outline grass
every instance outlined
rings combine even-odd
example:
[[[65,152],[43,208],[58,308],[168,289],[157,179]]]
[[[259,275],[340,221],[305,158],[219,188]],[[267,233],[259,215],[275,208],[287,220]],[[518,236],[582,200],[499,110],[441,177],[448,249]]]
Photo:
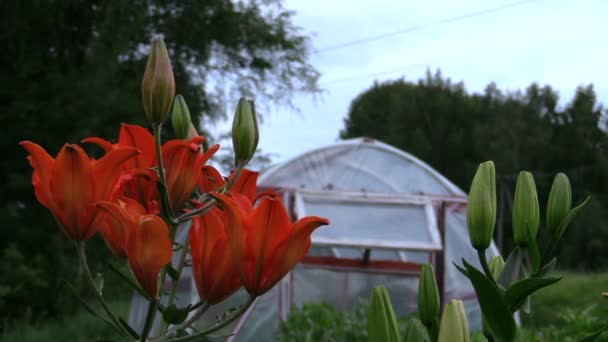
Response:
[[[106,324],[102,322],[97,318],[93,317],[89,312],[82,310],[75,314],[58,319],[47,320],[43,322],[33,323],[24,323],[17,326],[8,331],[3,331],[0,335],[0,342],[37,342],[62,341],[87,342],[116,336],[116,333]],[[109,302],[110,307],[123,318],[127,317],[129,301]]]
[[[567,315],[568,311],[581,312],[589,310],[588,314],[598,317],[604,317],[608,322],[608,300],[602,298],[601,293],[608,290],[608,272],[603,273],[564,273],[561,281],[554,285],[540,291],[532,297],[532,314],[523,317],[524,326],[531,328],[539,328],[558,325],[564,323],[564,315]]]

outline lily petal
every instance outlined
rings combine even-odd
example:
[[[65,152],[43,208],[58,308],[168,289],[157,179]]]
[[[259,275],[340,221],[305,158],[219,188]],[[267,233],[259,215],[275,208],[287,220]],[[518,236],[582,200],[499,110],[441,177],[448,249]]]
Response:
[[[155,215],[145,215],[140,218],[139,226],[130,236],[128,241],[127,254],[129,264],[135,276],[142,287],[151,297],[156,297],[158,275],[161,269],[170,262],[172,253],[171,241],[169,237],[169,232],[166,223],[159,217]]]
[[[108,199],[109,195],[111,194],[122,171],[121,164],[139,154],[139,150],[133,147],[121,147],[114,149],[108,153],[94,164],[93,168],[93,172],[97,185],[97,189],[96,199],[101,200]]]
[[[50,209],[52,208],[52,196],[50,190],[50,184],[51,174],[54,162],[54,160],[41,146],[30,141],[24,141],[19,144],[31,155],[27,157],[34,171],[32,176],[32,180],[35,190],[36,197],[41,204]]]
[[[95,195],[94,180],[89,159],[86,154],[79,146],[75,145],[66,144],[61,149],[54,163],[50,183],[50,188],[53,198],[55,206],[55,214],[60,224],[70,238],[76,241],[81,241],[86,240],[95,232],[91,227],[94,209],[92,205]],[[81,230],[82,226],[88,229]]]
[[[97,137],[90,137],[82,140],[82,142],[87,143],[91,143],[101,148],[107,153],[113,150],[116,147],[112,143],[104,139]]]
[[[270,259],[271,264],[266,267],[272,272],[267,275],[260,285],[259,292],[264,293],[269,290],[291,270],[309,251],[311,244],[311,235],[314,230],[321,226],[329,224],[329,220],[320,217],[312,216],[308,216],[298,221],[293,225],[290,236],[286,240],[282,241],[278,247],[274,251]]]

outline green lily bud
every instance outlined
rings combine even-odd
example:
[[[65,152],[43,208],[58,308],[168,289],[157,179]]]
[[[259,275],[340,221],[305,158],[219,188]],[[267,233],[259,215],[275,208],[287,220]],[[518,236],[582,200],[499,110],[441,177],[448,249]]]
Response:
[[[572,198],[570,182],[567,176],[563,173],[558,173],[555,177],[551,188],[547,205],[547,228],[556,239],[558,234],[558,229],[560,225],[568,215],[571,209]]]
[[[373,289],[370,304],[368,311],[368,325],[367,325],[369,341],[375,341],[400,342],[400,334],[399,329],[388,293],[385,287],[379,286]]]
[[[171,120],[174,132],[176,137],[180,139],[185,139],[189,136],[190,127],[192,126],[190,113],[185,101],[182,95],[177,95],[173,103],[173,108]]]
[[[244,166],[253,156],[257,148],[259,137],[259,130],[257,120],[257,114],[255,110],[254,102],[241,98],[238,103],[235,115],[233,120],[232,133],[233,148],[235,155],[235,166]]]
[[[432,325],[435,320],[438,320],[440,313],[440,303],[438,290],[434,274],[433,268],[431,264],[426,264],[422,266],[419,282],[418,303],[418,311],[420,319],[424,324],[428,326]]]
[[[415,318],[409,320],[406,328],[405,337],[405,341],[426,342],[430,341],[427,331],[423,325],[421,321]]]
[[[527,247],[531,241],[535,239],[539,229],[540,215],[537,192],[533,176],[530,172],[522,171],[519,175],[517,181],[512,215],[514,240],[520,246]]]
[[[483,251],[489,247],[492,240],[496,218],[496,181],[494,164],[491,160],[480,164],[475,175],[470,189],[467,210],[467,221],[470,240],[472,245],[475,249]]]
[[[458,300],[452,300],[445,306],[442,318],[439,333],[438,342],[469,342],[470,337],[469,334],[468,322],[462,301]]]
[[[502,272],[504,268],[505,264],[505,262],[502,256],[498,255],[499,256],[492,256],[489,262],[489,266],[490,270],[492,273],[493,277],[497,280]]]
[[[147,63],[143,78],[141,89],[144,109],[147,119],[151,125],[156,126],[160,125],[166,118],[171,108],[171,104],[175,95],[175,81],[171,64],[166,47],[162,38],[157,38],[152,43],[152,48]]]

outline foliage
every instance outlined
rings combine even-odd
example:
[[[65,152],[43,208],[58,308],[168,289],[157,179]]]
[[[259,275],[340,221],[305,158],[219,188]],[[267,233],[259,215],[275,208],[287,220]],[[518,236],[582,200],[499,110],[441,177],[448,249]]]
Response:
[[[277,340],[284,342],[289,341],[298,342],[327,341],[332,340],[337,342],[344,341],[367,341],[367,302],[360,302],[352,312],[343,312],[338,310],[329,304],[323,303],[307,303],[299,307],[293,305],[287,319],[280,324]]]
[[[511,202],[518,172],[523,169],[534,173],[542,213],[554,175],[559,171],[566,172],[572,183],[574,202],[579,202],[590,194],[591,199],[584,211],[572,225],[558,249],[562,267],[574,269],[597,269],[608,263],[608,254],[601,252],[608,249],[608,213],[599,209],[608,204],[608,136],[605,129],[606,111],[597,101],[592,85],[579,87],[571,101],[562,107],[558,106],[559,97],[556,91],[549,86],[530,85],[524,92],[507,92],[499,90],[494,84],[489,84],[481,95],[467,92],[463,83],[453,83],[438,72],[433,75],[429,72],[425,78],[413,83],[402,79],[375,84],[358,95],[351,103],[344,127],[340,134],[342,138],[367,136],[381,140],[416,155],[453,181],[463,189],[468,189],[478,163],[492,158],[497,167],[498,227],[509,227],[511,219]],[[503,250],[508,250],[512,247],[510,230],[504,229],[507,242]],[[548,236],[542,234],[541,241],[547,240]],[[541,214],[541,224],[545,217]]]
[[[16,324],[15,328],[10,330],[6,330],[0,333],[0,342],[10,342],[14,341],[29,342],[66,341],[83,342],[87,342],[112,336],[113,331],[110,327],[104,324],[99,324],[98,319],[90,315],[87,311],[82,310],[73,314],[67,315],[63,318],[40,321],[25,319]],[[122,316],[128,312],[129,300],[110,302],[111,306],[117,308],[117,310]]]
[[[7,48],[0,58],[0,125],[7,128],[0,138],[3,157],[0,163],[4,177],[0,189],[0,212],[5,227],[0,234],[0,268],[3,281],[0,290],[0,319],[16,320],[29,310],[37,315],[57,315],[61,310],[72,308],[74,303],[63,289],[59,273],[69,279],[78,273],[71,244],[56,231],[55,222],[45,209],[36,203],[31,187],[31,174],[23,152],[15,152],[19,140],[32,139],[46,147],[53,155],[65,141],[78,141],[93,133],[105,137],[116,137],[116,122],[143,123],[142,106],[138,96],[150,37],[160,34],[167,37],[178,89],[187,99],[195,125],[222,116],[225,100],[237,92],[243,95],[255,94],[260,101],[289,102],[294,92],[315,92],[318,73],[307,61],[309,50],[308,40],[292,22],[292,13],[284,9],[279,1],[249,1],[236,3],[228,0],[198,1],[67,1],[53,2],[23,1],[3,2],[0,6],[0,43]],[[97,238],[90,250],[95,260],[100,260],[93,271],[103,271],[105,252]]]

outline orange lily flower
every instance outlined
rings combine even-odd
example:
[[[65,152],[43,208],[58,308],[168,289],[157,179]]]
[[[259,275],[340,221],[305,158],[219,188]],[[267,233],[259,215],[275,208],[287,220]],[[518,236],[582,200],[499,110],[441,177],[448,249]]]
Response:
[[[121,197],[114,202],[106,201],[97,202],[95,205],[105,213],[99,225],[98,230],[105,242],[107,246],[114,255],[118,257],[127,257],[127,243],[130,233],[135,230],[139,222],[140,217],[147,214],[146,210],[134,199],[126,197]]]
[[[327,219],[314,216],[305,217],[292,224],[287,212],[281,200],[276,196],[262,198],[255,208],[244,195],[237,194],[225,195],[218,193],[212,193],[223,207],[229,220],[226,231],[229,239],[234,260],[238,268],[243,285],[251,295],[260,295],[268,291],[281,279],[307,254],[311,244],[310,234],[320,226],[330,224]]]
[[[192,258],[192,269],[197,289],[200,297],[212,305],[219,303],[242,287],[238,271],[233,260],[225,230],[226,216],[215,206],[212,210],[203,215],[193,218],[189,234],[189,240]]]
[[[166,172],[166,181],[172,208],[178,210],[191,195],[201,175],[200,171],[204,165],[219,148],[219,145],[214,145],[202,155],[200,152],[201,144],[204,138],[199,135],[187,141],[179,140],[173,140],[169,141],[162,146],[162,153],[164,165]]]
[[[139,148],[142,152],[140,156],[130,163],[124,166],[125,173],[121,182],[121,187],[117,190],[117,194],[135,198],[152,213],[152,208],[158,208],[158,193],[155,185],[158,180],[158,174],[150,169],[157,166],[154,137],[146,128],[139,126],[122,124],[117,145],[103,139],[94,137],[88,138],[82,141],[93,143],[101,147],[107,152],[122,146],[131,146]],[[175,210],[179,209],[192,193],[200,177],[200,170],[209,158],[219,149],[219,145],[215,145],[203,154],[200,153],[200,145],[205,137],[196,136],[187,141],[181,140],[169,140],[162,146],[161,151],[166,174],[167,186],[171,201],[172,208]]]
[[[141,286],[146,293],[152,297],[156,297],[157,291],[158,276],[162,268],[171,261],[172,253],[172,246],[167,225],[159,216],[153,215],[142,215],[139,219],[134,229],[130,232],[126,247],[127,256],[129,265],[133,273]]]
[[[133,125],[122,124],[119,135],[118,143],[114,144],[102,138],[94,137],[83,139],[83,142],[92,143],[100,147],[107,153],[122,146],[129,146],[137,148],[142,152],[137,157],[130,160],[122,165],[123,172],[114,193],[113,198],[124,196],[135,199],[148,210],[149,213],[156,214],[160,212],[159,203],[159,196],[157,188],[158,173],[150,169],[156,166],[156,158],[153,135],[144,127]]]
[[[230,190],[231,193],[238,193],[246,196],[249,200],[253,202],[256,196],[257,190],[257,186],[256,186],[259,173],[247,169],[243,169]],[[226,184],[226,182],[217,170],[211,166],[205,165],[202,169],[202,174],[199,180],[198,184],[200,191],[209,192],[217,191]],[[230,180],[234,178],[236,173],[233,171],[228,178]]]
[[[139,152],[136,148],[128,147],[116,149],[109,153],[99,160],[90,159],[84,151],[77,145],[65,144],[54,160],[40,145],[28,141],[24,141],[19,144],[30,154],[28,158],[34,170],[32,178],[36,196],[39,202],[51,211],[65,234],[74,241],[87,241],[95,232],[95,221],[97,217],[97,210],[93,204],[98,201],[109,199],[121,171],[120,165],[129,159],[136,156]]]

